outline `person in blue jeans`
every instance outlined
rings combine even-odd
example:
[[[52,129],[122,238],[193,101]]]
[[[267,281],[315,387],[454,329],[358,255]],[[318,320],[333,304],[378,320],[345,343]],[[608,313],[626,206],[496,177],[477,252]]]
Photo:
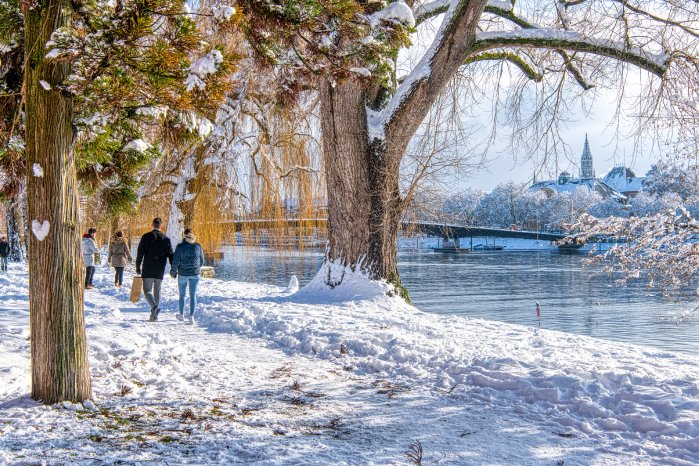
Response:
[[[196,296],[197,288],[200,276],[200,269],[204,264],[204,253],[201,245],[196,242],[196,238],[192,230],[188,228],[184,232],[184,238],[182,242],[176,246],[171,266],[170,274],[173,278],[177,278],[179,291],[179,313],[176,318],[179,320],[184,320],[185,299],[187,288],[189,285],[190,303],[190,311],[188,321],[191,325],[194,321],[194,315],[197,302]]]

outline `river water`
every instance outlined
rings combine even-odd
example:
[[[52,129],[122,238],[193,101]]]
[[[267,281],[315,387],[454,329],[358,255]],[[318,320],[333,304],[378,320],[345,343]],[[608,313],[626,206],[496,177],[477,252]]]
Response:
[[[611,340],[651,346],[661,349],[699,355],[699,311],[692,317],[681,317],[695,306],[694,299],[686,296],[676,297],[676,302],[667,301],[658,290],[650,289],[640,284],[624,287],[617,285],[613,279],[593,268],[583,266],[584,256],[555,254],[549,251],[533,252],[505,252],[499,251],[464,254],[440,254],[429,251],[402,251],[399,255],[399,272],[414,304],[423,311],[499,321],[556,330]],[[245,281],[256,281],[286,286],[291,275],[296,275],[302,287],[314,276],[323,259],[323,253],[314,249],[303,251],[282,251],[260,248],[236,246],[223,248],[224,258],[214,264],[218,278]],[[536,318],[536,302],[541,307],[541,321]]]

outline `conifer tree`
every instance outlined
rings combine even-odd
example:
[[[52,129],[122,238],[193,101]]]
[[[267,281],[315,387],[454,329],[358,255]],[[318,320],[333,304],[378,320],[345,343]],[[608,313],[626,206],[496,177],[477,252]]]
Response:
[[[32,234],[29,245],[32,378],[32,397],[48,403],[64,400],[81,401],[91,396],[84,325],[79,237],[79,209],[76,169],[80,170],[84,188],[98,190],[107,206],[117,212],[135,200],[135,174],[158,150],[143,140],[144,123],[149,122],[156,127],[145,127],[145,132],[156,133],[161,129],[184,134],[203,133],[212,126],[204,116],[212,115],[229,84],[232,58],[203,43],[183,1],[147,0],[113,2],[97,0],[74,1],[58,0],[39,0],[20,4],[23,10],[8,8],[0,13],[18,15],[24,22],[13,32],[25,58],[14,65],[24,77],[23,89],[26,150],[21,154],[26,170],[28,203]],[[3,126],[5,149],[11,144],[13,126]],[[222,25],[236,20],[227,9],[219,20]],[[8,51],[3,41],[0,56],[4,61]],[[2,81],[6,84],[9,73],[3,72]],[[21,99],[13,110],[21,112]],[[3,40],[9,37],[6,31],[1,31]],[[3,110],[3,121],[9,117]]]

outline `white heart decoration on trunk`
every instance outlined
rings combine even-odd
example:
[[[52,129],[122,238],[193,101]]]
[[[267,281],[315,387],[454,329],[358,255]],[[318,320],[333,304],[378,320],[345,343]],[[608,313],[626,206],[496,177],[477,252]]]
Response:
[[[49,233],[50,228],[50,224],[48,220],[43,221],[43,223],[38,221],[35,218],[32,222],[32,231],[36,237],[39,241],[43,241]]]

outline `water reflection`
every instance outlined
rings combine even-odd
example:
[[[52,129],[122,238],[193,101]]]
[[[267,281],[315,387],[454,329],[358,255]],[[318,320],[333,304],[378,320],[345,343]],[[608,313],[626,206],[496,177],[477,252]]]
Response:
[[[437,254],[430,252],[400,252],[398,269],[415,305],[423,311],[487,319],[532,326],[539,326],[536,316],[536,301],[541,305],[541,327],[611,340],[652,346],[663,349],[699,355],[699,316],[677,323],[682,313],[692,306],[688,299],[678,303],[670,303],[657,291],[642,286],[618,287],[610,277],[582,267],[583,257],[548,253],[487,252],[461,255]],[[254,281],[286,286],[291,275],[297,275],[302,286],[313,277],[323,258],[322,250],[278,251],[263,248],[229,247],[223,250],[225,258],[214,266],[220,278],[244,281]]]

